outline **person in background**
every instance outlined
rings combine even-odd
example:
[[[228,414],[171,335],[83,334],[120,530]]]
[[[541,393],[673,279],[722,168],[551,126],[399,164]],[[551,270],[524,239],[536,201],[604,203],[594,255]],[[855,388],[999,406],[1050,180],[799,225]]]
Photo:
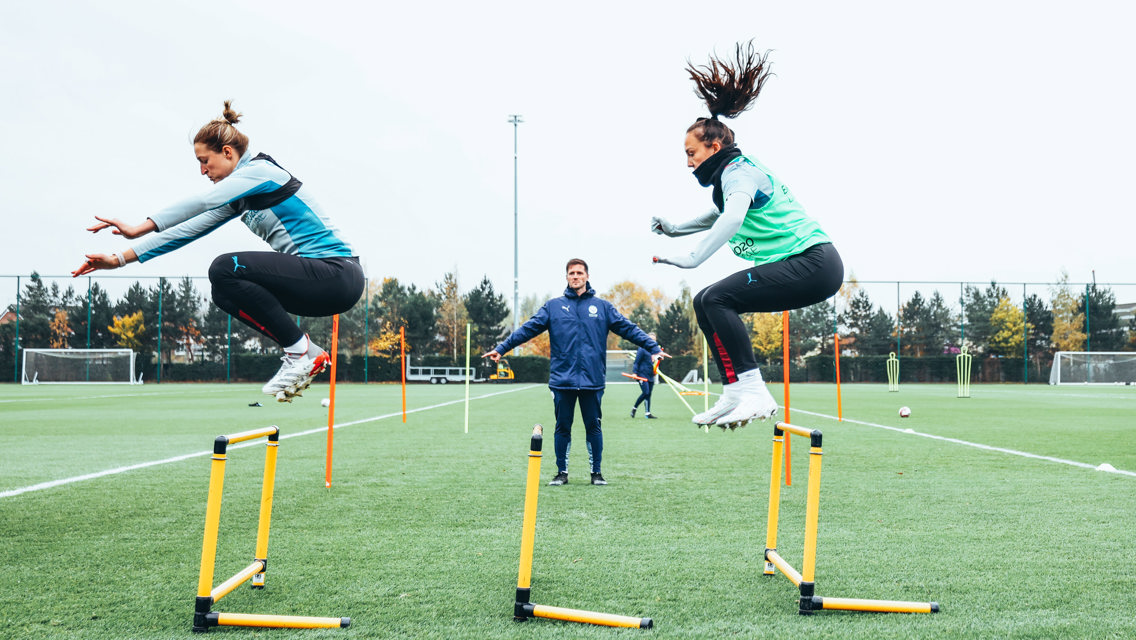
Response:
[[[658,417],[651,412],[651,399],[653,388],[657,380],[654,364],[655,360],[647,350],[641,347],[637,350],[632,373],[639,378],[638,382],[641,392],[630,412],[630,416],[634,418],[640,404],[645,403],[644,417],[648,419],[654,419]],[[656,333],[651,332],[647,334],[652,340],[656,339]]]
[[[663,357],[662,350],[655,340],[626,318],[609,302],[598,298],[588,279],[588,267],[584,259],[572,258],[566,265],[567,287],[563,296],[548,301],[528,320],[493,349],[481,355],[496,362],[510,350],[548,330],[550,345],[550,376],[549,385],[553,398],[555,417],[554,447],[556,455],[557,473],[549,484],[555,487],[568,483],[568,454],[571,442],[571,430],[577,402],[584,423],[586,442],[591,460],[591,485],[607,485],[601,471],[603,447],[601,403],[606,382],[606,348],[608,332],[612,332],[650,352],[655,360]]]

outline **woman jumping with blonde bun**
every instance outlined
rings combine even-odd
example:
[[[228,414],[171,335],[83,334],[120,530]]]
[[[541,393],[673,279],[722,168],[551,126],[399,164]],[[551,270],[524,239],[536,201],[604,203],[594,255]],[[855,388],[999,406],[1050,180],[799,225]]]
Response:
[[[196,133],[193,146],[202,173],[214,183],[209,190],[168,206],[135,225],[114,218],[95,216],[98,223],[87,229],[94,233],[112,227],[112,233],[132,240],[156,232],[122,252],[89,254],[73,276],[122,267],[131,262],[144,262],[184,246],[236,218],[268,243],[274,251],[225,253],[215,259],[209,269],[213,300],[220,308],[279,344],[284,352],[282,367],[261,390],[283,402],[299,395],[330,362],[328,354],[299,329],[289,314],[313,317],[328,316],[347,311],[359,300],[365,283],[362,269],[350,246],[312,198],[308,188],[266,154],[249,151],[249,138],[235,128],[241,117],[226,100],[222,117],[209,122]]]

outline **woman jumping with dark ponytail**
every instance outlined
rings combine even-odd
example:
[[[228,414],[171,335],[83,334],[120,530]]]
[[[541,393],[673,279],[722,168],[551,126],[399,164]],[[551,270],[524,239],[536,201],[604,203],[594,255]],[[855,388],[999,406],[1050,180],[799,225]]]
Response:
[[[738,313],[784,311],[809,306],[835,295],[843,281],[842,259],[816,221],[808,217],[788,187],[754,157],[743,155],[735,143],[733,131],[718,118],[734,118],[752,105],[769,76],[767,56],[756,52],[751,44],[737,44],[734,61],[711,57],[707,66],[687,66],[697,94],[707,105],[711,117],[700,117],[686,130],[685,149],[688,163],[701,187],[713,187],[714,210],[677,225],[657,216],[651,219],[652,232],[674,237],[706,231],[703,241],[691,252],[673,257],[656,257],[654,261],[684,268],[696,268],[727,242],[735,255],[755,264],[699,291],[693,302],[697,320],[707,340],[725,386],[722,396],[711,409],[693,417],[695,424],[734,428],[774,415],[779,407],[761,378],[747,330]]]
[[[234,127],[241,117],[226,100],[222,117],[205,124],[194,137],[194,152],[202,173],[214,184],[208,191],[173,204],[134,225],[114,218],[94,216],[98,222],[87,229],[94,233],[111,227],[112,233],[130,239],[156,233],[117,253],[90,253],[73,275],[78,276],[102,269],[116,269],[134,261],[143,262],[177,249],[237,218],[269,244],[273,251],[225,253],[215,259],[209,269],[213,300],[220,308],[280,345],[284,352],[282,367],[261,390],[283,402],[298,396],[330,362],[328,354],[299,329],[289,314],[318,317],[349,311],[360,298],[364,287],[364,273],[351,247],[313,199],[307,187],[267,155],[249,150],[249,138]]]

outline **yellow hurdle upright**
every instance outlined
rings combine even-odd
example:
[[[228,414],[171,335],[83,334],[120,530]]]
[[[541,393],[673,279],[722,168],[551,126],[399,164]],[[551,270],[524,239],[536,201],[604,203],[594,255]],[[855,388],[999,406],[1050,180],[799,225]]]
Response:
[[[532,431],[527,472],[519,571],[514,610],[514,619],[522,622],[534,617],[615,627],[652,628],[654,622],[649,618],[641,618],[534,604],[530,602],[532,563],[535,540],[535,527],[540,479],[539,475],[542,456],[543,428],[538,423]]]
[[[251,578],[253,588],[264,589],[269,534],[279,437],[279,427],[272,426],[227,436],[218,436],[214,441],[202,552],[193,626],[193,632],[204,633],[211,627],[222,625],[259,627],[312,628],[346,627],[350,625],[350,618],[332,618],[211,612],[213,604]],[[267,444],[255,554],[253,560],[249,565],[221,584],[213,587],[215,561],[227,449],[228,445],[266,436]]]
[[[779,421],[774,427],[772,462],[764,575],[774,575],[778,570],[799,588],[799,614],[810,615],[819,610],[841,610],[879,612],[931,613],[940,611],[936,602],[916,602],[822,597],[815,595],[815,576],[822,451],[822,433],[818,430],[810,430]],[[799,572],[776,551],[783,451],[791,434],[809,438],[810,449],[806,505],[804,549],[802,568]]]

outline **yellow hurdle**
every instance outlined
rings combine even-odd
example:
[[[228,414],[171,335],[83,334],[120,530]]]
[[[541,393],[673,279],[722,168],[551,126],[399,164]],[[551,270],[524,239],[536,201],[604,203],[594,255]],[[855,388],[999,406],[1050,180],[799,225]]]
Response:
[[[822,447],[822,433],[818,430],[810,430],[779,421],[774,427],[770,490],[764,575],[774,575],[778,570],[799,588],[799,614],[810,615],[818,610],[835,610],[910,613],[931,613],[940,611],[936,602],[918,602],[820,597],[815,595],[816,546],[818,529]],[[810,438],[810,453],[806,504],[804,549],[802,569],[799,573],[776,550],[783,452],[790,434]]]
[[[535,542],[535,527],[543,443],[542,426],[538,424],[534,426],[530,442],[529,460],[527,472],[520,559],[513,619],[524,622],[533,617],[616,627],[653,628],[653,621],[649,618],[641,618],[534,604],[530,602],[531,590],[532,561]]]
[[[251,579],[253,588],[264,589],[269,534],[279,437],[279,427],[272,426],[227,436],[219,436],[214,441],[199,578],[193,623],[193,632],[204,633],[211,627],[220,625],[261,627],[308,628],[345,627],[350,626],[350,618],[332,618],[225,613],[211,611],[213,605],[240,585]],[[267,447],[263,477],[255,556],[251,564],[213,588],[214,571],[227,450],[228,445],[255,439],[267,436]]]

